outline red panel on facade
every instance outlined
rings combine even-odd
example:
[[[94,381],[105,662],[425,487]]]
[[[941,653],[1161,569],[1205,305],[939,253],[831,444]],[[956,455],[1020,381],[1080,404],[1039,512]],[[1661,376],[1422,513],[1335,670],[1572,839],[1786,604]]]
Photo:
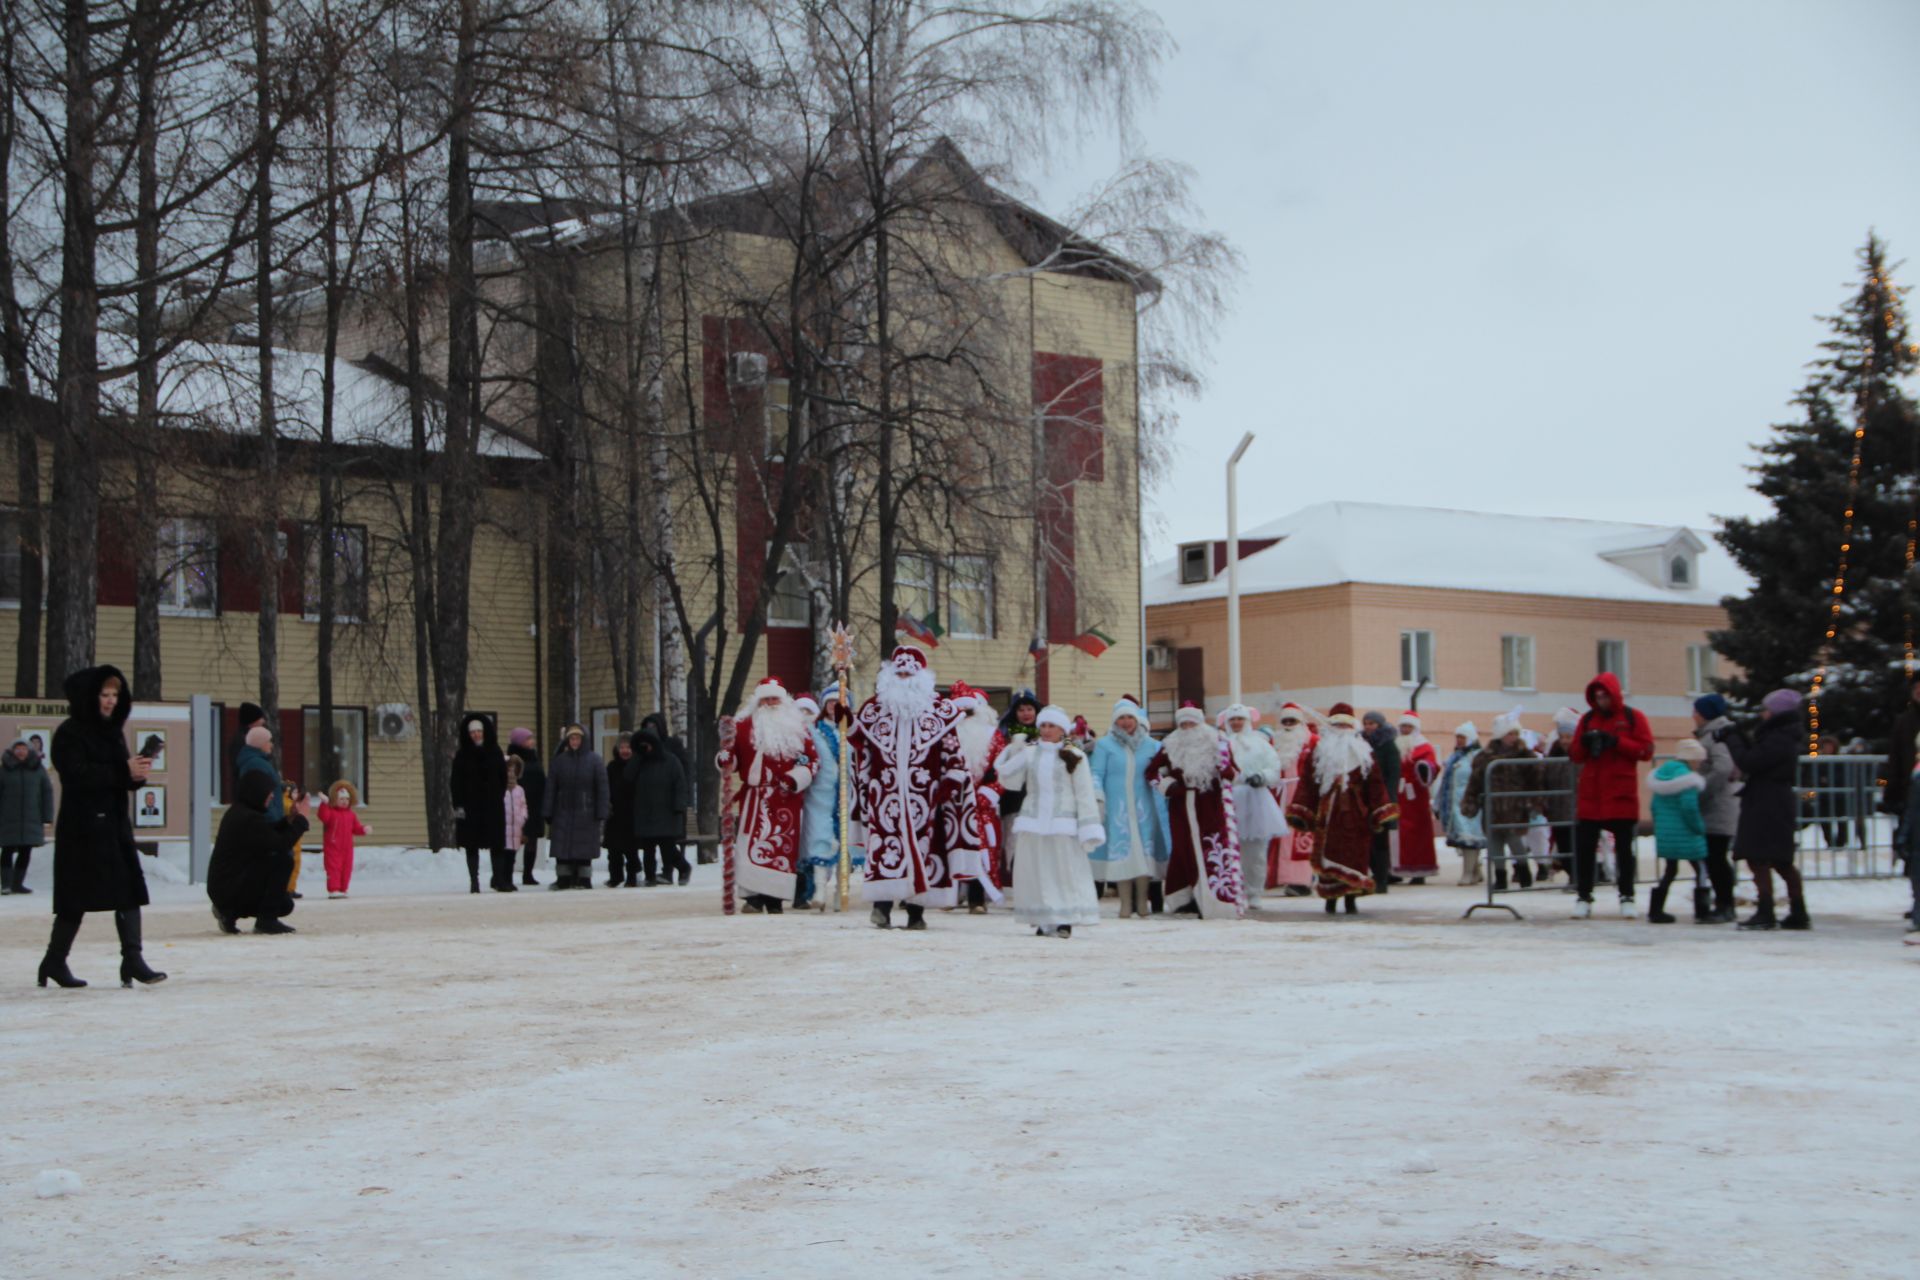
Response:
[[[279,730],[276,743],[279,753],[282,781],[304,786],[304,712],[300,709],[280,709],[278,714]]]
[[[1049,644],[1066,644],[1082,633],[1077,600],[1076,536],[1076,487],[1080,482],[1104,480],[1104,400],[1102,363],[1096,359],[1036,351],[1033,358],[1033,396],[1036,411],[1042,415],[1047,480],[1037,510],[1045,558],[1047,623],[1044,636]]]
[[[259,585],[245,529],[235,529],[221,531],[217,552],[217,593],[220,613],[259,612]]]
[[[119,513],[102,510],[97,523],[97,603],[101,606],[132,607],[136,599],[135,569],[129,534]]]
[[[812,677],[812,638],[810,629],[802,627],[769,627],[764,634],[768,674],[777,679],[796,697],[809,690]]]

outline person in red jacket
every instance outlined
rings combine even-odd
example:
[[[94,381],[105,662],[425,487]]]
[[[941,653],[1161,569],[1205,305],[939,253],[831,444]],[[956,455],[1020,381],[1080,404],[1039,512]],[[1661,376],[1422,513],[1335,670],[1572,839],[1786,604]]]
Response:
[[[1586,694],[1589,710],[1581,717],[1570,744],[1570,756],[1579,768],[1576,802],[1575,870],[1578,899],[1575,918],[1591,917],[1597,851],[1603,830],[1613,836],[1621,915],[1631,917],[1637,913],[1634,902],[1634,837],[1640,814],[1638,765],[1653,758],[1653,736],[1645,716],[1625,704],[1617,676],[1604,671],[1588,684]]]

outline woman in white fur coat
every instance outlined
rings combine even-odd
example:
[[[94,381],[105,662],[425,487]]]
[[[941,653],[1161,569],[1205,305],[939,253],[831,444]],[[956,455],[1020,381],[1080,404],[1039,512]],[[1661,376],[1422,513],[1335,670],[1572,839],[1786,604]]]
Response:
[[[1038,742],[1014,740],[994,765],[1004,790],[1026,796],[1009,832],[1014,868],[1013,898],[1016,920],[1034,927],[1037,935],[1068,938],[1074,925],[1096,924],[1101,916],[1088,854],[1106,840],[1088,758],[1065,740],[1073,725],[1069,716],[1058,706],[1047,706],[1037,716]]]

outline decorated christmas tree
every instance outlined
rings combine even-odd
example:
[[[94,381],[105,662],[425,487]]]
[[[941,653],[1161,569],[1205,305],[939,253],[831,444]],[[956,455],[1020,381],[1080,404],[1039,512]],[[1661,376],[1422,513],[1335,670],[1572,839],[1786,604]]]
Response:
[[[1772,503],[1771,516],[1727,520],[1719,539],[1755,582],[1748,596],[1727,600],[1730,627],[1711,636],[1716,649],[1740,669],[1721,684],[1731,699],[1752,704],[1772,688],[1788,686],[1817,697],[1818,730],[1845,739],[1858,734],[1880,745],[1902,702],[1920,622],[1915,593],[1916,478],[1920,473],[1920,415],[1906,383],[1920,363],[1920,346],[1910,340],[1901,288],[1894,281],[1884,245],[1872,235],[1859,254],[1861,279],[1839,314],[1824,318],[1832,330],[1794,403],[1801,417],[1779,426],[1757,449],[1754,488]]]

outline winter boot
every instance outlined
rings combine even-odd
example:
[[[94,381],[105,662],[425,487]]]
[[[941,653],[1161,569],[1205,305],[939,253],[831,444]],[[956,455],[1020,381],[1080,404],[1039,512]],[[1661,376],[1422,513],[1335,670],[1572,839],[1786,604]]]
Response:
[[[1697,886],[1693,892],[1693,904],[1694,920],[1695,924],[1713,923],[1712,893],[1710,889]]]
[[[291,934],[297,932],[295,928],[276,918],[257,919],[252,932],[261,935],[270,935]]]
[[[81,914],[73,913],[65,915],[56,915],[46,952],[38,971],[38,986],[44,988],[50,979],[63,988],[84,988],[87,983],[73,975],[68,966],[67,959],[83,918]]]
[[[1756,908],[1754,915],[1747,920],[1739,923],[1737,928],[1742,931],[1772,931],[1779,927],[1771,906]]]
[[[1462,866],[1461,876],[1458,883],[1462,886],[1469,886],[1483,883],[1483,876],[1481,870],[1481,852],[1477,849],[1468,848],[1461,850]]]
[[[1346,915],[1357,915],[1357,896],[1350,895],[1344,898],[1345,908]]]
[[[23,849],[17,854],[10,883],[10,891],[14,894],[29,894],[33,892],[25,883],[25,879],[32,855],[32,849]]]
[[[15,854],[13,848],[8,848],[0,852],[0,895],[7,895],[12,893],[13,878],[14,874],[13,869]]]
[[[1149,880],[1148,893],[1152,914],[1161,914],[1165,913],[1165,897],[1164,880]]]
[[[921,905],[913,903],[906,904],[907,917],[906,929],[910,931],[925,931],[927,927],[924,916],[924,909]]]
[[[872,905],[870,912],[870,923],[875,927],[881,929],[892,929],[891,902],[877,902]]]
[[[1325,913],[1330,916],[1336,915],[1338,908],[1339,899],[1335,898],[1327,898],[1324,905]]]
[[[477,894],[481,892],[478,875],[479,863],[479,854],[477,849],[465,851],[470,880],[470,894]]]
[[[1650,924],[1669,924],[1675,922],[1675,918],[1664,910],[1669,891],[1666,885],[1657,885],[1651,890],[1649,911],[1647,918]]]
[[[1780,930],[1806,931],[1811,929],[1810,918],[1803,903],[1792,903],[1786,917],[1779,921]]]
[[[116,911],[115,918],[122,953],[120,975],[122,987],[131,987],[135,980],[147,986],[164,981],[168,975],[150,968],[143,960],[141,916],[138,908],[129,908]]]

